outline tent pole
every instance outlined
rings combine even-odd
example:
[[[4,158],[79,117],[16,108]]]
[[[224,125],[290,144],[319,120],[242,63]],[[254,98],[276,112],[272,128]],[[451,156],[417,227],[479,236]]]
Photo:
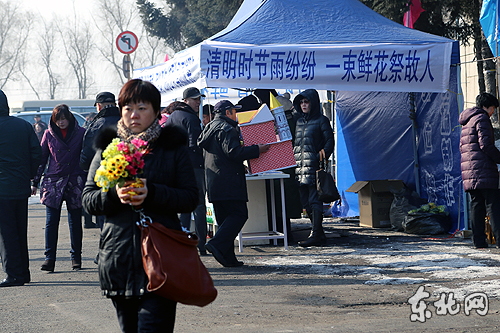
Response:
[[[415,93],[409,93],[410,109],[410,119],[412,119],[412,133],[413,139],[414,161],[414,166],[415,182],[416,192],[420,197],[420,188],[419,167],[418,151],[417,142],[417,133],[418,125],[416,119],[417,118],[415,106]]]
[[[327,104],[329,107],[329,114],[326,116],[329,118],[331,127],[332,127],[334,138],[334,145],[332,153],[329,159],[330,159],[329,166],[330,164],[330,173],[334,178],[337,182],[337,172],[336,168],[337,164],[336,138],[335,112],[335,91],[327,90]]]

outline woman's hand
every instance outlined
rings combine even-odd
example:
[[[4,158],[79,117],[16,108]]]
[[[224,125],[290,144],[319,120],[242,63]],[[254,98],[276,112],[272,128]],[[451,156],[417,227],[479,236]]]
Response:
[[[33,186],[31,188],[31,195],[35,196],[37,193],[37,187]]]
[[[147,196],[148,192],[145,178],[139,178],[143,183],[143,187],[135,187],[131,185],[136,182],[132,180],[125,182],[124,187],[119,187],[117,183],[116,187],[116,191],[121,203],[126,204],[133,206],[141,206]],[[129,193],[133,191],[135,193]]]

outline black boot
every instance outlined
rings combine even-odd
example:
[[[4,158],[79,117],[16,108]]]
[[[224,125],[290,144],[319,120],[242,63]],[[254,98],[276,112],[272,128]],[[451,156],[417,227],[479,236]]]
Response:
[[[326,237],[322,225],[322,221],[323,217],[321,211],[313,211],[311,221],[312,219],[312,230],[309,236],[306,240],[299,242],[299,245],[303,247],[316,246],[321,246],[326,244]]]
[[[45,260],[41,267],[41,270],[50,272],[54,272],[55,264],[55,260],[51,260],[47,259],[48,260]]]

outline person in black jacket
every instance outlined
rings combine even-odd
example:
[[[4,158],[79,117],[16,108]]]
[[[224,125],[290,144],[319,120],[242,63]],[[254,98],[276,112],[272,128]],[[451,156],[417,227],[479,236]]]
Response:
[[[319,96],[316,90],[312,89],[308,89],[296,96],[293,102],[295,110],[301,111],[303,116],[298,119],[296,123],[296,130],[294,146],[294,152],[296,163],[296,178],[299,184],[300,200],[312,223],[312,230],[307,240],[298,243],[301,247],[326,245],[326,237],[322,226],[323,214],[323,204],[318,198],[318,194],[316,188],[316,172],[319,168],[319,152],[323,149],[325,153],[325,158],[328,159],[333,151],[333,146],[334,142],[333,133],[329,120],[322,114]]]
[[[0,91],[0,256],[3,269],[7,276],[0,283],[0,287],[17,286],[30,282],[29,260],[27,234],[28,220],[28,198],[31,194],[30,181],[35,175],[41,160],[42,153],[40,144],[31,124],[19,118],[9,116],[9,108],[7,98],[1,89]]]
[[[41,142],[42,139],[45,132],[48,128],[48,125],[44,122],[41,119],[41,115],[37,114],[34,117],[35,123],[33,124],[33,128],[36,134],[39,141]]]
[[[205,245],[207,237],[207,223],[206,216],[205,193],[206,192],[205,181],[203,153],[202,149],[197,144],[197,140],[201,133],[202,125],[199,115],[199,110],[201,102],[201,97],[205,97],[196,87],[191,87],[184,90],[183,95],[183,102],[178,103],[174,111],[165,122],[165,125],[173,124],[183,128],[188,133],[188,144],[190,153],[190,157],[193,165],[199,193],[199,201],[198,205],[194,211],[194,216],[196,233],[199,238],[198,248],[201,255],[206,255]],[[191,212],[181,214],[180,218],[182,226],[189,230],[191,222]]]
[[[94,157],[96,150],[94,146],[94,138],[101,129],[112,125],[116,125],[120,118],[120,112],[116,105],[115,95],[109,92],[102,92],[96,95],[95,103],[98,113],[85,129],[86,129],[80,159],[80,166],[84,171],[88,171],[92,160]]]
[[[159,125],[160,109],[160,92],[149,82],[135,79],[127,82],[120,91],[119,100],[121,118],[115,129],[109,128],[102,130],[96,139],[98,150],[92,162],[83,195],[83,204],[86,210],[95,215],[105,215],[105,222],[100,236],[98,269],[100,285],[105,295],[111,298],[116,309],[119,322],[123,332],[173,332],[175,320],[176,302],[147,291],[148,279],[143,267],[141,251],[141,230],[136,225],[140,215],[135,208],[143,207],[144,213],[154,221],[172,229],[182,230],[177,214],[191,212],[198,204],[198,192],[193,170],[189,156],[186,132],[175,126],[168,125],[163,128]],[[101,161],[101,153],[116,136],[122,141],[131,142],[135,137],[148,142],[149,153],[143,156],[144,166],[141,178],[145,186],[137,188],[130,187],[127,182],[122,188],[117,185],[106,192],[96,185],[94,178]],[[133,196],[128,192],[133,189],[139,194]]]
[[[94,140],[98,132],[103,128],[116,124],[120,118],[120,112],[116,106],[115,95],[109,92],[102,92],[96,95],[95,105],[98,112],[90,122],[84,127],[86,130],[83,140],[82,150],[80,156],[80,167],[86,172],[89,170],[90,164],[95,154],[96,150],[94,146]],[[92,215],[88,214],[84,209],[83,213],[84,217],[84,228],[94,228],[98,227],[102,228],[103,218],[98,216],[96,219],[98,223],[96,224],[92,222]]]
[[[256,158],[262,153],[269,150],[269,145],[262,144],[243,147],[240,138],[240,132],[236,116],[236,109],[241,107],[233,105],[230,101],[222,100],[214,106],[215,117],[203,130],[197,144],[204,149],[205,167],[207,186],[208,199],[213,205],[218,227],[217,231],[213,238],[206,244],[206,248],[220,264],[226,267],[234,267],[243,265],[243,262],[237,260],[234,251],[234,240],[243,227],[248,217],[247,203],[248,199],[245,174],[244,160]]]

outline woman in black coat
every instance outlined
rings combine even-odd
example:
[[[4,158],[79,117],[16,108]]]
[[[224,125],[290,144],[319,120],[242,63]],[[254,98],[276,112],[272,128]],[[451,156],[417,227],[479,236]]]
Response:
[[[156,88],[147,81],[131,80],[124,85],[118,98],[121,116],[116,129],[104,129],[96,139],[98,150],[92,162],[83,195],[83,205],[91,215],[105,215],[105,220],[100,239],[99,260],[99,276],[101,288],[104,294],[112,299],[123,332],[147,331],[152,332],[172,332],[174,327],[176,307],[176,302],[147,292],[148,279],[143,268],[141,253],[141,232],[135,223],[140,219],[136,209],[140,207],[154,222],[162,224],[171,229],[182,230],[176,213],[192,212],[198,204],[198,192],[192,166],[188,155],[186,134],[181,129],[171,126],[163,128],[159,125],[160,105],[160,94]],[[149,153],[143,156],[145,164],[141,176],[144,186],[139,188],[132,188],[126,183],[121,189],[118,185],[105,192],[95,183],[94,178],[101,161],[101,153],[115,136],[128,143],[136,137],[148,142]],[[128,192],[133,189],[137,194],[132,197]]]
[[[300,199],[303,207],[306,211],[312,223],[312,231],[308,239],[299,243],[299,245],[304,247],[311,246],[318,246],[326,244],[326,237],[324,233],[322,225],[323,215],[323,204],[318,198],[316,187],[316,172],[319,168],[319,151],[324,150],[326,159],[329,158],[333,151],[334,142],[333,131],[327,117],[322,114],[319,96],[316,90],[309,89],[302,92],[294,98],[293,102],[295,110],[302,112],[302,117],[299,117],[296,123],[295,139],[294,144],[294,154],[297,165],[295,171],[297,180],[299,184]]]

